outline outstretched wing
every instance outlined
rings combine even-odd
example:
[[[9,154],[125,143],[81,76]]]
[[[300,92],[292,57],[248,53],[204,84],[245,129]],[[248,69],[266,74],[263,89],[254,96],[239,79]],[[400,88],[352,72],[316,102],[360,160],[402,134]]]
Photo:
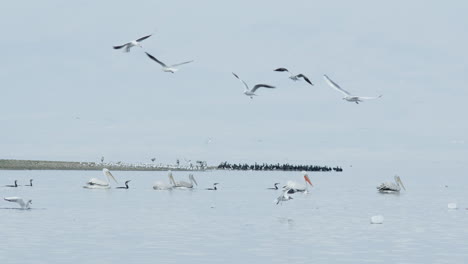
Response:
[[[113,46],[114,49],[120,49],[128,45],[130,43],[128,43],[118,46]]]
[[[351,94],[345,90],[343,89],[337,84],[330,79],[327,75],[323,75],[326,81],[331,87],[344,94],[347,96],[350,96]]]
[[[136,40],[136,42],[140,42],[150,37],[151,36],[153,35],[148,35],[143,37],[142,37]]]
[[[153,56],[150,54],[146,52],[145,52],[147,56],[159,64],[164,67],[167,67],[166,64],[165,64],[157,59]]]
[[[361,96],[357,97],[361,100],[368,100],[377,99],[383,96],[381,95],[380,95],[376,97],[359,97]]]
[[[242,82],[247,90],[249,89],[249,88],[245,81],[244,81],[238,77],[239,76],[234,73],[232,73],[234,76]]]
[[[18,197],[5,197],[4,200],[11,202],[15,202],[21,205],[21,206],[25,206],[25,204],[22,198]]]
[[[170,67],[174,67],[189,63],[193,62],[195,60],[190,60],[192,61],[188,61],[175,64],[171,65]]]
[[[278,68],[273,71],[283,72],[287,72],[289,71],[285,68]]]
[[[251,91],[252,92],[254,93],[257,89],[262,88],[275,88],[277,87],[265,84],[258,84],[254,86]]]
[[[306,77],[306,76],[302,74],[298,74],[297,76],[298,78],[302,78],[307,82],[312,85],[314,84]]]

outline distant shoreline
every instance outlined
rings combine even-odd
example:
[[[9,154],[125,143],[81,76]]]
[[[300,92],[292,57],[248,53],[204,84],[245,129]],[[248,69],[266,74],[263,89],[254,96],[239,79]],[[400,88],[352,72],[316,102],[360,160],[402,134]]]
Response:
[[[101,170],[105,168],[116,171],[168,171],[166,170],[194,171],[216,169],[216,167],[203,167],[195,166],[191,167],[171,165],[153,164],[137,164],[107,163],[85,162],[57,161],[29,160],[12,160],[0,159],[0,170]]]

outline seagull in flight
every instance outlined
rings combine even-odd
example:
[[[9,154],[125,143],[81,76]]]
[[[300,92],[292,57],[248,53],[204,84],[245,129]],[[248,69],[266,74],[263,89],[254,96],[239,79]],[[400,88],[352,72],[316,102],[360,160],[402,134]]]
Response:
[[[274,202],[278,205],[280,203],[291,200],[292,199],[294,198],[292,197],[287,193],[289,193],[289,189],[285,189],[281,195],[277,198],[276,198]]]
[[[380,95],[377,97],[368,97],[356,96],[351,94],[347,91],[343,89],[336,83],[331,80],[327,75],[323,75],[325,80],[331,87],[340,92],[344,94],[343,100],[345,100],[349,102],[354,102],[357,104],[358,104],[364,100],[368,100],[375,99],[382,97],[382,95]]]
[[[20,197],[5,197],[4,199],[5,201],[14,202],[18,203],[21,207],[21,209],[30,209],[30,204],[32,204],[32,200],[28,200],[26,204],[23,199]]]
[[[174,73],[179,70],[175,68],[174,67],[189,63],[193,62],[193,60],[180,63],[175,64],[168,66],[164,63],[157,59],[149,53],[145,52],[149,58],[161,65],[164,72],[169,72]]]
[[[299,74],[295,75],[291,73],[285,68],[278,68],[273,71],[282,72],[286,72],[290,73],[290,77],[289,78],[294,81],[299,81],[301,77],[302,78],[308,83],[313,86],[314,85],[305,75],[301,74]]]
[[[138,47],[142,48],[141,42],[146,39],[153,35],[148,35],[143,37],[142,37],[138,39],[134,40],[119,46],[113,46],[114,49],[119,49],[126,48],[122,51],[126,52],[130,52],[130,49],[135,46],[140,46]]]
[[[265,84],[256,84],[251,90],[248,86],[245,81],[241,80],[235,73],[232,73],[235,77],[241,81],[245,87],[244,94],[248,96],[252,99],[254,95],[255,96],[256,96],[255,91],[259,88],[275,88],[277,87]]]

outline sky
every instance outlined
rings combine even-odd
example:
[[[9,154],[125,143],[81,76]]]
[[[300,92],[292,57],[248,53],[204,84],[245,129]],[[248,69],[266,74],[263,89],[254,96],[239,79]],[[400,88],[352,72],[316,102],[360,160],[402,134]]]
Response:
[[[468,4],[464,1],[257,1],[77,1],[45,0],[41,1],[11,1],[3,4],[0,13],[1,51],[0,96],[0,159],[19,159],[85,161],[99,161],[102,155],[106,161],[149,162],[154,156],[159,163],[174,163],[176,159],[204,160],[213,165],[222,161],[300,163],[345,166],[355,164],[382,166],[452,164],[467,164],[468,124],[466,120],[468,41],[466,12]],[[324,73],[351,93],[364,96],[384,95],[379,99],[357,104],[344,101],[341,94],[329,87],[321,77]],[[253,100],[242,94],[243,86],[232,74],[236,73],[251,86],[260,83],[275,85],[275,90],[260,89]],[[160,66],[146,57],[145,51],[169,64],[190,60],[195,62],[182,66],[176,74],[162,72]],[[148,34],[154,34],[128,54],[111,48]],[[272,71],[278,67],[285,67],[296,73],[304,73],[315,85],[288,80],[288,74]]]

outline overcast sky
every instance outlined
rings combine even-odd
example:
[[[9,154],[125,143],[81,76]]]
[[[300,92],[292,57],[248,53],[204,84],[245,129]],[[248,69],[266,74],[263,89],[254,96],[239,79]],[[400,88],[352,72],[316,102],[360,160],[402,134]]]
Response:
[[[249,1],[55,1],[11,1],[3,3],[0,12],[1,50],[0,159],[17,159],[98,161],[102,155],[109,161],[148,162],[155,156],[159,162],[173,162],[177,159],[207,160],[211,165],[225,160],[239,162],[287,162],[335,165],[421,162],[429,164],[449,161],[462,164],[468,161],[467,89],[468,5],[467,1]],[[383,94],[382,98],[357,105],[342,100],[342,95],[328,86],[321,77],[324,73],[352,93],[369,97]],[[265,83],[277,86],[275,90],[260,90],[253,100],[243,95],[242,84],[231,75],[235,72],[250,85]],[[181,66],[176,74],[162,72],[160,66],[146,57],[145,50],[168,64],[194,59],[193,63]],[[111,46],[122,44],[147,34],[154,34],[129,53],[113,50]],[[272,71],[279,66],[308,76],[315,86],[289,80],[287,74]]]

